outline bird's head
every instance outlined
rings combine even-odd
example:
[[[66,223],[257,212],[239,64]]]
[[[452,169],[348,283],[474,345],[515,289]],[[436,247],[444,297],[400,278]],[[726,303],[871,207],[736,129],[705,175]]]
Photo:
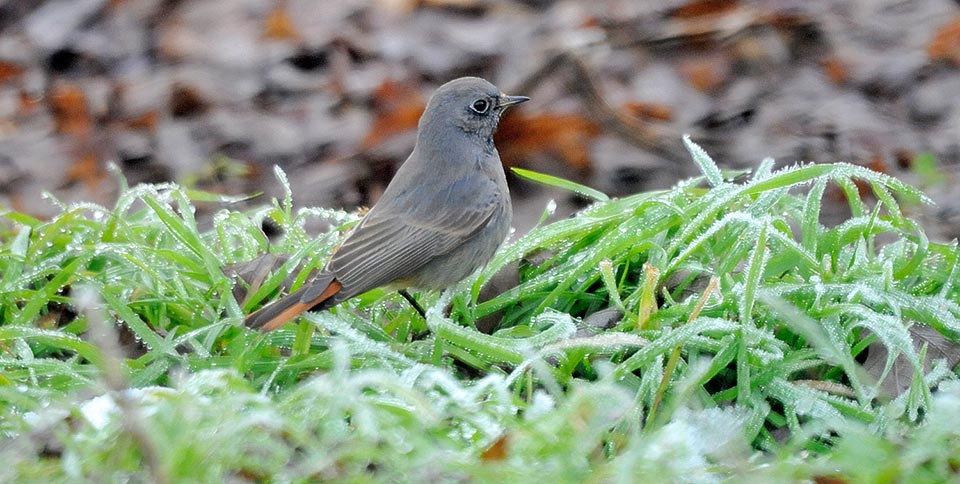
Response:
[[[483,143],[492,144],[492,139],[502,114],[508,107],[527,101],[529,97],[504,95],[497,87],[484,79],[473,77],[463,77],[446,83],[439,88],[430,99],[420,121],[421,131],[430,127],[437,127],[443,130],[454,127],[473,137],[477,137]]]

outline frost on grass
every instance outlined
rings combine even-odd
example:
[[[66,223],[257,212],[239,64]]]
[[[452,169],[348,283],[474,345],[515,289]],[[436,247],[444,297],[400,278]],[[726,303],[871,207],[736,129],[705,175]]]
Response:
[[[956,373],[934,351],[914,341],[910,325],[928,325],[950,342],[960,339],[957,246],[931,242],[901,210],[901,203],[925,198],[897,180],[850,165],[805,165],[776,170],[766,160],[746,183],[727,180],[703,151],[684,140],[705,175],[667,190],[613,199],[595,193],[595,202],[573,217],[538,227],[500,251],[488,267],[439,296],[420,295],[428,310],[426,321],[382,292],[365,295],[264,336],[236,326],[244,313],[273,297],[288,273],[303,278],[337,245],[339,229],[314,239],[304,228],[307,218],[324,217],[346,229],[357,217],[339,212],[294,208],[291,190],[267,207],[243,214],[226,208],[214,215],[213,230],[200,232],[188,192],[170,184],[125,189],[114,208],[73,205],[48,223],[12,214],[8,241],[0,241],[0,317],[16,323],[1,326],[0,428],[11,445],[0,446],[0,482],[149,480],[116,401],[136,403],[168,474],[186,482],[379,480],[392,481],[582,482],[587,479],[711,482],[752,475],[755,482],[815,478],[817,469],[840,469],[876,483],[857,453],[866,441],[903,471],[935,463],[933,474],[945,481],[955,467],[942,457],[956,437],[944,422],[954,419]],[[58,321],[69,291],[86,285],[99,292],[110,320],[132,334],[134,354],[123,362],[133,389],[104,394],[96,365],[102,351],[87,341],[84,320]],[[222,267],[266,251],[268,243],[259,226],[268,218],[286,230],[270,250],[289,258],[245,301],[236,301]],[[839,184],[855,216],[829,229],[818,221],[827,184]],[[519,265],[520,284],[487,301],[477,302],[479,290],[501,267]],[[577,330],[590,315],[614,307],[624,319],[578,338]],[[884,377],[906,360],[904,383],[888,396],[876,393]],[[473,330],[472,321],[498,312],[502,326],[490,336]],[[879,345],[877,372],[864,372],[858,358]],[[698,281],[717,280],[706,298]],[[543,178],[581,193],[591,189]],[[797,448],[814,458],[795,460]]]
[[[677,411],[670,422],[653,432],[638,439],[614,460],[614,465],[623,471],[627,470],[639,479],[661,482],[679,482],[703,484],[719,483],[735,474],[733,463],[745,462],[752,452],[745,437],[745,427],[748,417],[747,412],[737,408],[692,410],[684,408]]]

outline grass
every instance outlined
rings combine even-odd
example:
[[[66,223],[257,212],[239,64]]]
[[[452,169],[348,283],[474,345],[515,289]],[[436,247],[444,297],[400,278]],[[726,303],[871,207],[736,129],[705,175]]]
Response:
[[[425,322],[396,294],[378,290],[265,335],[240,328],[243,315],[273,298],[291,271],[299,285],[326,257],[357,217],[347,213],[294,207],[292,195],[248,213],[222,208],[202,230],[194,216],[195,204],[230,201],[171,184],[124,187],[115,206],[67,205],[50,222],[9,211],[0,216],[0,455],[0,482],[525,482],[722,482],[943,482],[957,479],[960,462],[960,384],[947,359],[960,335],[957,244],[931,243],[907,212],[928,199],[917,190],[891,177],[847,164],[797,166],[776,170],[768,159],[743,181],[729,181],[702,149],[685,140],[703,175],[664,191],[611,199],[592,189],[527,171],[519,175],[572,190],[594,202],[574,217],[539,226],[501,250],[485,270],[442,294],[417,294],[428,313]],[[243,297],[224,268],[269,251],[290,259]],[[832,228],[820,224],[821,203],[832,192],[843,194],[853,216]],[[480,302],[480,289],[499,271],[517,263],[521,284]],[[315,218],[332,219],[338,229],[314,238],[302,227]],[[284,229],[284,238],[270,245],[260,228],[265,220]],[[484,316],[500,320],[496,333],[484,335],[473,327]],[[611,325],[598,314],[622,313]]]

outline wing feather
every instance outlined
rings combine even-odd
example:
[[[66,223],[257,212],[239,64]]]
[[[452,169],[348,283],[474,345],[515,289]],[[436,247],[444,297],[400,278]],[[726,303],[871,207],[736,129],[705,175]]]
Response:
[[[327,267],[343,285],[343,295],[347,297],[408,277],[435,257],[448,253],[487,226],[502,201],[502,196],[492,180],[484,179],[485,185],[468,190],[481,195],[472,203],[445,203],[453,196],[455,202],[470,193],[449,194],[439,203],[429,199],[413,209],[406,209],[400,204],[380,203],[372,209],[336,252]],[[452,184],[450,190],[464,189],[464,183]]]

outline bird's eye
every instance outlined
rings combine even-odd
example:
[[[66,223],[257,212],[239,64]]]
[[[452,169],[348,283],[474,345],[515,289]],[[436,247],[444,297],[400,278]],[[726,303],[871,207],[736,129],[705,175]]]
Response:
[[[474,111],[479,114],[485,114],[488,110],[491,104],[485,99],[479,99],[474,101],[470,107]]]

